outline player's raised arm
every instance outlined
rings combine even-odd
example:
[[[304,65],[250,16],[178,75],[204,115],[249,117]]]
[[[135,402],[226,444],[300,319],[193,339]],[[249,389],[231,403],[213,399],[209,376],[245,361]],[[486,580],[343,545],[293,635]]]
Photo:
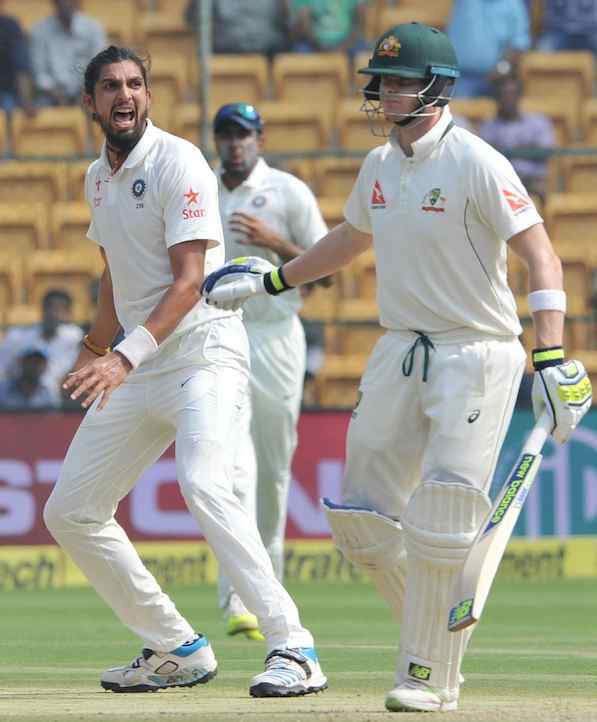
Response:
[[[561,263],[552,246],[543,224],[536,224],[512,237],[508,245],[527,264],[529,275],[529,307],[533,315],[535,331],[535,347],[531,353],[535,375],[532,392],[533,407],[536,419],[546,409],[553,425],[552,434],[559,443],[566,442],[593,402],[591,383],[581,362],[577,360],[565,361],[563,342],[563,331],[566,308],[566,296],[564,291]]]
[[[263,262],[253,264],[249,258],[247,263],[233,261],[210,274],[203,284],[202,291],[208,303],[221,308],[236,308],[249,297],[261,294],[276,295],[297,286],[314,281],[334,273],[347,264],[371,245],[372,238],[370,234],[361,232],[347,222],[343,222],[334,228],[305,253],[277,268],[264,266]]]

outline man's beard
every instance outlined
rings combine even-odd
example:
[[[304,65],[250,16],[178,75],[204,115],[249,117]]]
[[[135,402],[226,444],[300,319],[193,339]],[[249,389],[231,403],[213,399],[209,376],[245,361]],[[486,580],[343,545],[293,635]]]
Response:
[[[140,116],[139,121],[132,130],[122,134],[113,134],[109,125],[99,118],[99,122],[106,138],[106,142],[109,147],[118,152],[124,154],[129,153],[136,145],[145,131],[148,117],[148,112],[146,109],[142,116]]]

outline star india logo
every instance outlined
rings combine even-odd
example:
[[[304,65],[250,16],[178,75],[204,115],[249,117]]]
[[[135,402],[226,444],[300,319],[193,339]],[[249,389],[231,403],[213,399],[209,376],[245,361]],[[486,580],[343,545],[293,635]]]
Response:
[[[401,43],[395,36],[391,35],[388,37],[383,39],[377,49],[376,54],[379,56],[398,57],[401,47]]]
[[[188,192],[183,194],[185,201],[187,207],[182,210],[182,215],[185,220],[201,218],[204,217],[206,212],[204,208],[191,208],[190,206],[194,205],[199,206],[200,204],[198,198],[200,193],[193,190],[190,186]]]

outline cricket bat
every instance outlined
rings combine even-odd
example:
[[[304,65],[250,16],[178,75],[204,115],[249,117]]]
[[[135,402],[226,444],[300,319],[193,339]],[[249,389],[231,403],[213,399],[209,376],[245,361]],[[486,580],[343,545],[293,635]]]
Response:
[[[502,488],[487,517],[484,521],[469,551],[460,574],[455,583],[449,608],[448,625],[449,631],[461,631],[479,620],[486,602],[498,568],[523,505],[535,478],[542,459],[541,452],[546,439],[551,431],[552,423],[545,410],[533,428],[514,466]]]

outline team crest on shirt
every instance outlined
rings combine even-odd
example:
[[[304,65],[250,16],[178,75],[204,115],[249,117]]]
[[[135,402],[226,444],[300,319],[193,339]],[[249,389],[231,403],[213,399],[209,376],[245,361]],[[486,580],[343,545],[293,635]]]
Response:
[[[502,189],[502,192],[510,208],[514,215],[517,215],[525,211],[531,207],[531,199],[506,189]]]
[[[146,190],[146,181],[142,179],[138,179],[133,182],[132,186],[131,191],[135,199],[141,200],[145,194]]]
[[[371,209],[380,208],[386,208],[386,203],[382,189],[379,180],[375,180],[371,198]]]
[[[262,195],[257,195],[251,202],[254,207],[258,208],[263,207],[266,203],[266,197]]]
[[[436,187],[426,193],[423,199],[421,209],[425,212],[445,213],[445,208],[446,198],[442,195],[441,188]]]

